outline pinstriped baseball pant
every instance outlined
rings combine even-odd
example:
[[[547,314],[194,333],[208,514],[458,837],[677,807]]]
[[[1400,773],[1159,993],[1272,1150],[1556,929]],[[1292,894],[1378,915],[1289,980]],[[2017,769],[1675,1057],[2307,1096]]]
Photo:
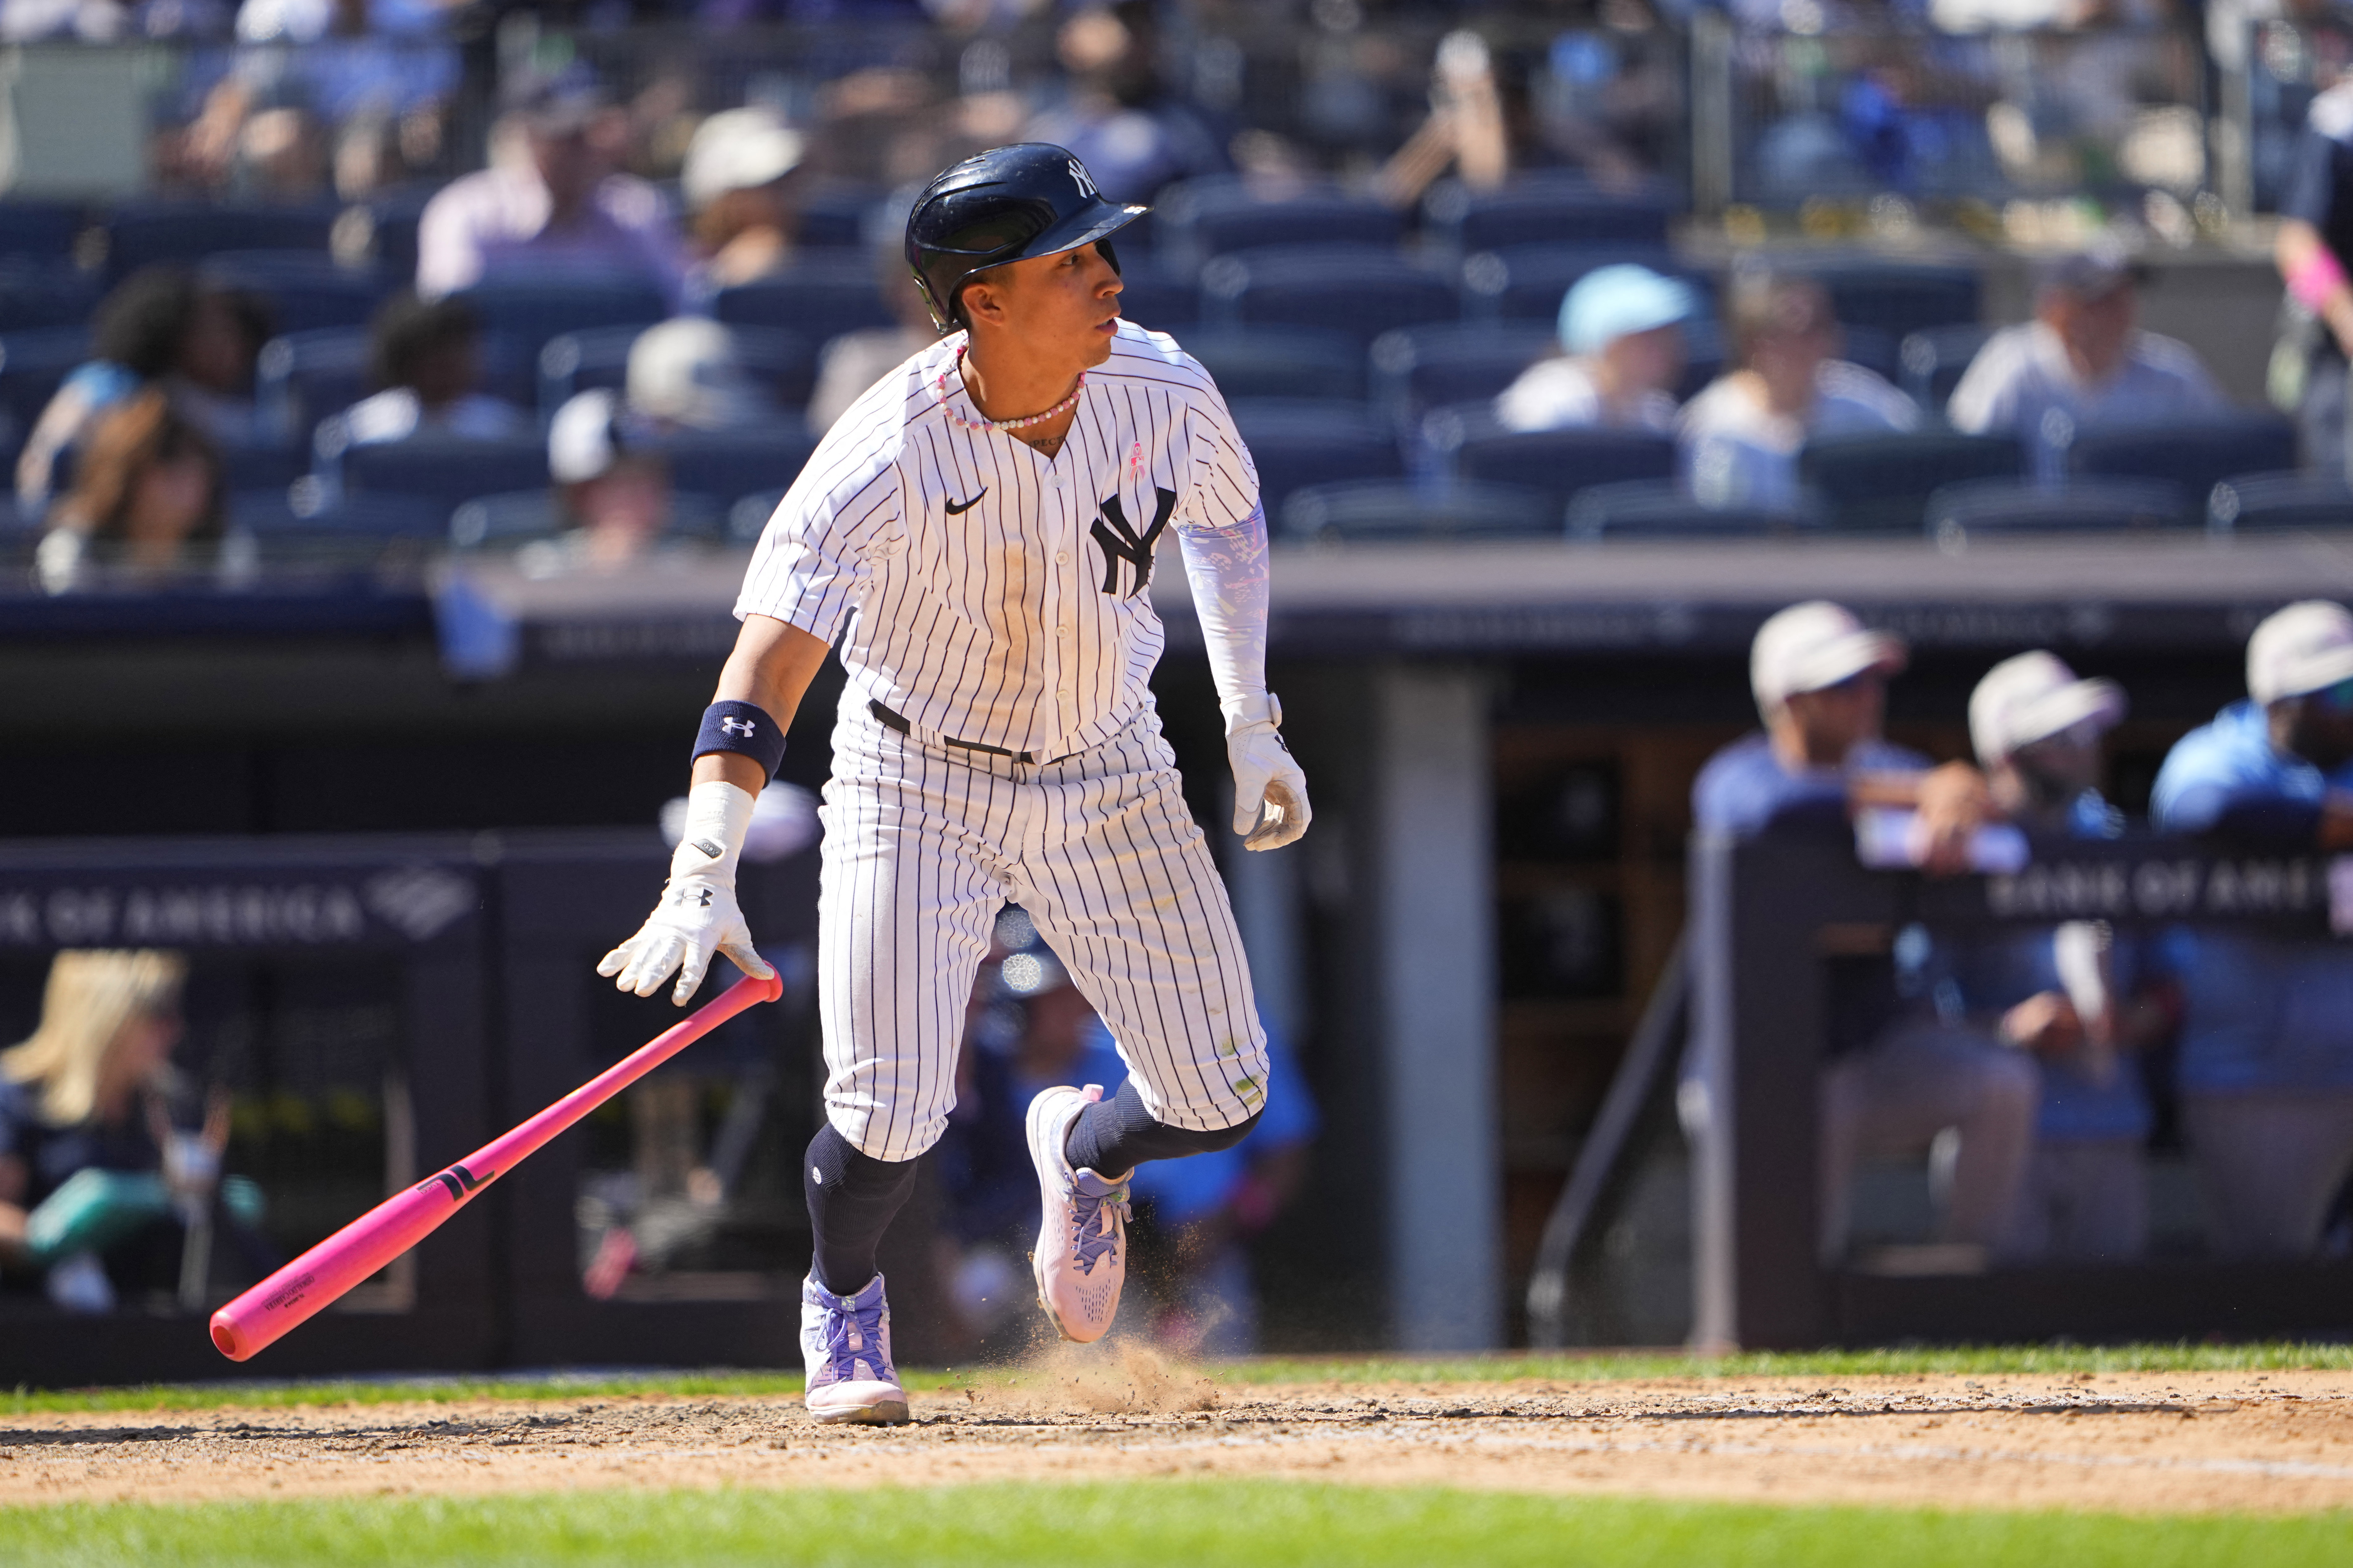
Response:
[[[1000,906],[1018,902],[1107,1025],[1152,1117],[1170,1126],[1206,1132],[1241,1123],[1265,1106],[1266,1049],[1235,921],[1206,841],[1185,805],[1173,757],[1149,705],[1116,737],[1067,759],[1031,764],[926,742],[881,725],[853,691],[845,695],[834,736],[834,773],[825,791],[818,973],[829,1121],[858,1151],[881,1161],[911,1161],[938,1140],[955,1098],[955,1068],[970,993]]]

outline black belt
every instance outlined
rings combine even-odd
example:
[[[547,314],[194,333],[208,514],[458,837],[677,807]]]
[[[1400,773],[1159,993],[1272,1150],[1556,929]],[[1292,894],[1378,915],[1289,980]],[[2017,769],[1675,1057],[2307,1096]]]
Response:
[[[1033,753],[1026,751],[1017,752],[1007,748],[941,736],[940,740],[944,744],[973,752],[1003,757],[1025,764],[1034,764],[1038,760]],[[873,716],[888,728],[905,735],[912,735],[912,723],[902,716],[876,700],[870,700],[869,708]]]

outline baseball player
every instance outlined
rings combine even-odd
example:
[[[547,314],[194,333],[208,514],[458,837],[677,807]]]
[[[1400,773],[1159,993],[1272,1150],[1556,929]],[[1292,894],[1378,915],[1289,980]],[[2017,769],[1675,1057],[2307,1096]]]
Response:
[[[1219,694],[1245,847],[1270,849],[1296,840],[1311,819],[1303,776],[1279,735],[1280,706],[1264,683],[1267,546],[1254,466],[1210,377],[1170,339],[1121,321],[1113,233],[1147,209],[1109,203],[1065,149],[1030,142],[978,153],[937,175],[912,208],[905,254],[943,338],[872,386],[833,426],[766,528],[736,606],[744,626],[695,743],[688,826],[654,914],[598,966],[625,991],[692,995],[715,950],[752,974],[765,973],[733,895],[734,869],[755,795],[774,773],[804,690],[837,637],[848,679],[834,730],[834,774],[825,789],[818,972],[828,1114],[802,1164],[816,1246],[801,1311],[809,1409],[822,1421],[905,1421],[875,1247],[951,1109],[963,1011],[1000,906],[1020,903],[1107,1023],[1132,1072],[1118,1092],[1050,1088],[1030,1102],[1025,1125],[1045,1209],[1033,1262],[1041,1307],[1064,1338],[1089,1343],[1109,1330],[1124,1279],[1128,1177],[1138,1162],[1226,1149],[1255,1126],[1268,1096],[1265,1046],[1236,928],[1206,842],[1188,814],[1147,682],[1165,641],[1147,591],[1163,533],[1177,537]]]

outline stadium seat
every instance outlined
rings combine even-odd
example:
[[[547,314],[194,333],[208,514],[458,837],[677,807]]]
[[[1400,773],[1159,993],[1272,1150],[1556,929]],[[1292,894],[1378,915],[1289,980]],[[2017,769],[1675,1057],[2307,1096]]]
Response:
[[[566,333],[551,340],[541,352],[538,363],[538,404],[543,422],[574,394],[588,389],[620,387],[625,384],[628,353],[641,329],[620,327]],[[732,328],[738,363],[781,405],[797,409],[807,405],[817,371],[815,346],[802,335],[777,328]]]
[[[1185,331],[1200,319],[1199,288],[1192,277],[1158,262],[1147,255],[1132,256],[1121,249],[1120,258],[1123,268],[1120,307],[1122,317],[1151,330],[1176,333],[1190,346]]]
[[[118,206],[102,224],[107,237],[105,271],[109,285],[145,266],[166,262],[191,264],[220,252],[260,250],[300,250],[326,255],[338,209],[331,205],[234,205],[204,201],[135,201]]]
[[[1828,528],[1843,531],[1918,532],[1929,497],[1946,486],[1975,479],[2017,479],[2023,477],[2023,454],[2020,442],[2009,436],[1969,436],[1944,430],[1863,435],[1810,442],[1799,452],[1799,481]]]
[[[1424,201],[1425,233],[1457,255],[1525,245],[1618,245],[1664,249],[1668,244],[1670,218],[1679,205],[1664,192],[1611,192],[1573,176],[1524,176],[1498,191],[1475,193],[1456,180],[1438,184]]]
[[[100,297],[96,279],[68,262],[10,260],[0,264],[0,332],[81,326],[88,322]]]
[[[77,202],[31,199],[0,200],[0,258],[60,262],[71,259],[81,235],[91,224],[88,208]]]
[[[2353,489],[2341,476],[2294,471],[2238,474],[2216,483],[2209,494],[2206,518],[2210,530],[2225,532],[2353,528]]]
[[[720,290],[712,301],[712,315],[728,324],[794,330],[818,345],[843,332],[897,324],[879,290],[874,265],[864,254],[854,257],[812,256],[802,258],[786,273]]]
[[[1886,333],[1869,327],[1852,326],[1841,323],[1840,358],[1861,366],[1891,382],[1899,380],[1901,369],[1897,341]]]
[[[227,506],[229,524],[265,540],[281,536],[309,539],[338,536],[363,541],[412,539],[438,541],[447,531],[447,513],[427,500],[396,495],[347,495],[327,505],[322,487],[299,481],[292,485],[234,491]]]
[[[458,549],[504,548],[555,537],[569,525],[554,489],[543,488],[472,498],[458,505],[447,517],[448,542]],[[667,531],[670,536],[714,541],[723,535],[728,510],[711,496],[674,490],[671,499],[671,524]]]
[[[1956,385],[1995,330],[1976,324],[1925,329],[1906,334],[1898,348],[1899,386],[1932,416],[1942,418]]]
[[[1313,485],[1293,492],[1281,511],[1281,528],[1286,538],[1301,541],[1354,542],[1492,537],[1555,537],[1558,533],[1554,513],[1541,492],[1508,486],[1440,481],[1437,483],[1371,479]]]
[[[1593,485],[1672,479],[1675,468],[1675,447],[1672,437],[1645,432],[1582,428],[1515,433],[1500,428],[1484,405],[1437,412],[1425,422],[1426,439],[1440,468],[1461,479],[1517,485],[1546,494],[1551,516],[1557,518],[1577,493]]]
[[[253,443],[216,443],[222,460],[227,489],[233,492],[274,489],[283,490],[302,476],[307,467],[305,453],[296,445],[265,441]]]
[[[2066,449],[2066,468],[2071,475],[2165,479],[2179,485],[2195,504],[2208,500],[2214,487],[2235,475],[2295,468],[2299,458],[2295,426],[2284,417],[2265,412],[2237,411],[2211,420],[2076,433]]]
[[[1214,176],[1178,183],[1165,189],[1154,202],[1155,246],[1178,265],[1198,265],[1216,256],[1260,247],[1355,243],[1382,247],[1394,247],[1403,234],[1403,216],[1385,204],[1324,184],[1287,185],[1278,190],[1245,176]]]
[[[11,450],[19,446],[68,374],[90,358],[90,333],[80,325],[8,332],[0,336],[0,411],[16,426]]]
[[[530,281],[509,278],[485,282],[457,295],[474,307],[487,332],[510,336],[521,342],[534,359],[548,341],[564,333],[599,328],[651,325],[670,314],[662,295],[650,283],[630,279],[598,280],[568,278]]]
[[[1393,328],[1454,320],[1460,311],[1455,291],[1440,274],[1413,265],[1392,252],[1364,246],[1331,245],[1252,252],[1250,256],[1221,256],[1204,267],[1202,277],[1204,323],[1222,327],[1284,326],[1344,332],[1364,346]]]
[[[1446,323],[1391,330],[1374,342],[1370,351],[1371,398],[1404,430],[1413,430],[1423,413],[1436,407],[1492,398],[1509,386],[1524,370],[1556,348],[1555,332],[1538,325]]]
[[[1475,252],[1463,260],[1459,279],[1462,318],[1472,321],[1556,322],[1565,292],[1586,274],[1605,266],[1633,262],[1693,284],[1714,309],[1715,284],[1704,273],[1681,264],[1663,246],[1539,245]]]
[[[370,334],[362,328],[331,328],[283,335],[265,344],[257,361],[256,399],[268,428],[299,444],[317,432],[322,422],[342,412],[374,390]],[[490,334],[481,344],[482,392],[528,408],[535,388],[522,344],[512,338]]]
[[[1360,404],[1309,400],[1241,399],[1229,405],[1237,426],[1256,461],[1262,500],[1270,517],[1279,517],[1290,495],[1309,486],[1342,480],[1402,477],[1403,469],[1394,437],[1385,426]]]
[[[1227,398],[1314,398],[1345,399],[1362,396],[1364,356],[1353,339],[1342,333],[1269,327],[1244,330],[1206,328],[1182,334],[1179,344],[1204,365]]]
[[[1566,531],[1570,539],[1642,538],[1707,538],[1793,533],[1809,525],[1803,513],[1758,508],[1712,508],[1700,503],[1672,480],[1645,479],[1590,486],[1580,491],[1567,508]]]
[[[339,218],[333,243],[338,257],[363,257],[374,262],[388,277],[406,285],[414,279],[417,265],[418,231],[423,209],[439,186],[429,183],[395,187],[372,195],[364,205],[345,209]]]
[[[798,476],[818,441],[795,421],[781,421],[754,434],[727,436],[691,433],[673,437],[662,445],[670,463],[671,482],[677,490],[715,497],[739,497],[754,491],[788,487]]]
[[[2161,480],[2084,479],[2055,487],[2012,479],[1968,481],[1943,487],[1930,496],[1923,518],[1926,534],[1949,549],[1962,546],[1976,533],[2116,532],[2182,526],[2194,521],[2189,502],[2179,487]]]
[[[331,480],[331,496],[391,494],[436,502],[446,513],[469,498],[541,487],[548,484],[547,446],[536,437],[504,441],[468,441],[436,436],[418,437],[399,442],[338,447],[339,422],[332,419],[321,427],[319,444],[320,468]]]
[[[254,294],[267,302],[275,330],[281,334],[332,328],[365,326],[394,287],[388,276],[374,266],[346,267],[320,253],[302,251],[245,251],[222,253],[205,258],[198,270],[203,279]]]
[[[862,256],[870,241],[869,229],[877,207],[888,199],[888,193],[876,187],[858,183],[828,181],[798,196],[794,204],[797,215],[795,239],[800,247],[809,249],[859,250]]]
[[[1830,294],[1837,320],[1847,327],[1869,329],[1898,342],[1912,332],[1940,327],[1976,325],[1981,315],[1980,274],[1974,267],[1891,261],[1873,257],[1793,258],[1786,270],[1819,280]]]

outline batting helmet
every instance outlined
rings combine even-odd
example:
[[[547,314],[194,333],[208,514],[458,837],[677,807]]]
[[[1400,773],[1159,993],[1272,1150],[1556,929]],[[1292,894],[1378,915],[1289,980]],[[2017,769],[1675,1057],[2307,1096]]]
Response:
[[[977,273],[1018,260],[1062,253],[1102,240],[1104,258],[1118,268],[1106,237],[1149,209],[1105,201],[1085,167],[1067,149],[1046,143],[1018,143],[984,152],[953,165],[935,177],[918,197],[909,216],[904,254],[936,326],[944,334],[962,322],[958,293]]]

